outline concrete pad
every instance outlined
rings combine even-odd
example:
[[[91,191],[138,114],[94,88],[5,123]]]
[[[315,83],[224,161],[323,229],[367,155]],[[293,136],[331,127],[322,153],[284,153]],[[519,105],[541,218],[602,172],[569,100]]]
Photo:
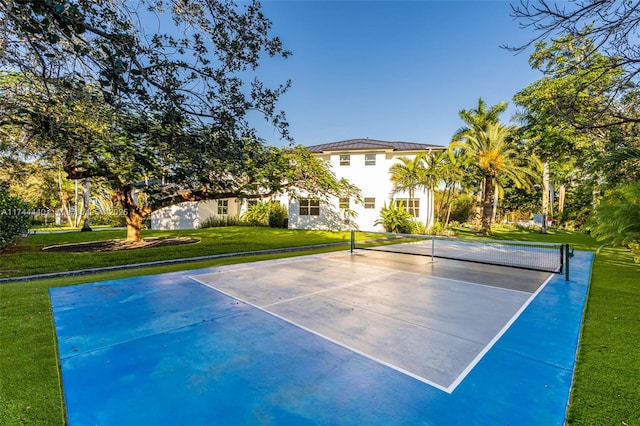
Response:
[[[281,319],[278,315],[240,301],[193,281],[189,276],[225,275],[235,268],[214,268],[50,289],[68,419],[70,426],[91,424],[288,425],[335,424],[343,425],[490,424],[547,425],[564,423],[593,253],[576,252],[572,265],[572,281],[554,274],[510,325],[451,392],[427,384],[364,355]],[[355,314],[366,311],[363,321],[378,324],[386,318],[403,330],[417,319],[413,310],[423,301],[403,300],[392,294],[405,292],[403,285],[412,285],[403,277],[382,290],[378,283],[358,282],[335,293],[339,283],[328,289],[313,288],[312,294],[298,294],[289,301],[272,301],[270,309],[294,310],[292,314],[305,318],[305,309],[341,313],[346,328],[356,337],[369,332],[372,339],[396,339],[385,325],[380,332],[352,321],[349,304],[355,302]],[[445,315],[448,303],[432,305],[432,317],[426,316],[420,328]],[[400,317],[401,310],[379,301],[392,296],[407,307],[410,317]],[[440,279],[424,285],[426,300],[439,292]],[[261,262],[262,271],[278,267],[290,261]],[[358,292],[371,292],[372,298],[357,300]],[[318,257],[336,257],[326,255],[305,257],[314,264]],[[463,285],[467,292],[472,301],[477,295]],[[168,316],[165,320],[157,318],[154,312]],[[77,352],[67,342],[74,342]]]
[[[250,304],[314,333],[429,384],[450,392],[472,365],[532,297],[531,293],[435,276],[420,271],[414,266],[410,271],[398,270],[394,262],[381,262],[373,266],[370,261],[381,255],[377,252],[374,256],[350,255],[338,255],[270,262],[268,267],[262,263],[219,268],[216,273],[194,276],[192,278],[240,301]]]

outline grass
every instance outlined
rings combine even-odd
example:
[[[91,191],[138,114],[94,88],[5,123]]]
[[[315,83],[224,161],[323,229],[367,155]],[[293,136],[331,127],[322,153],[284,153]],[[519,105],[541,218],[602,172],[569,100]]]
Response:
[[[640,337],[640,265],[634,264],[631,254],[622,249],[604,248],[595,259],[567,421],[570,425],[640,425],[640,385],[640,351],[636,350]],[[0,419],[0,424],[13,425],[64,425],[65,418],[54,328],[48,288],[89,282],[289,256],[300,253],[284,254],[229,258],[158,267],[127,270],[59,279],[39,280],[0,285]],[[73,262],[64,262],[68,254],[41,253],[41,246],[70,242],[123,237],[122,231],[104,231],[88,233],[33,235],[24,240],[9,253],[0,254],[1,269],[13,268],[13,275],[50,272],[77,265],[89,266],[157,260],[168,258],[199,256],[241,249],[245,250],[348,241],[347,233],[277,230],[265,228],[232,227],[178,232],[147,232],[144,236],[176,236],[201,238],[200,244],[175,248],[147,249],[153,253],[140,253],[115,256],[111,253],[89,256],[75,256]],[[493,238],[533,241],[568,242],[578,250],[596,250],[599,245],[588,235],[554,230],[544,235],[533,232],[497,229]]]
[[[124,230],[89,232],[47,233],[33,234],[1,254],[0,278],[32,275],[44,273],[86,269],[202,256],[277,248],[297,247],[327,243],[349,242],[349,234],[345,232],[336,232],[274,229],[262,227],[238,226],[232,227],[211,228],[182,231],[144,231],[143,237],[163,237],[176,236],[199,239],[199,243],[172,247],[152,248],[141,250],[121,251],[102,253],[59,253],[41,250],[45,247],[54,245],[125,238],[126,234]]]
[[[0,425],[65,425],[64,402],[58,365],[57,345],[48,288],[92,282],[202,268],[228,264],[248,262],[330,251],[336,248],[327,248],[317,250],[201,261],[190,263],[101,273],[56,279],[36,280],[0,285],[0,377]]]
[[[632,255],[626,250],[608,248],[601,251],[596,257],[592,273],[592,282],[586,309],[575,374],[571,403],[567,418],[568,424],[640,425],[640,352],[637,347],[640,340],[640,265],[634,264]]]
[[[627,250],[617,248],[603,247],[595,257],[592,273],[569,408],[566,420],[569,425],[640,425],[640,352],[637,347],[640,337],[640,265],[634,263],[632,254]],[[588,235],[580,233],[551,230],[545,235],[525,230],[515,231],[497,229],[493,238],[531,241],[560,242],[568,243],[577,250],[597,251],[600,245]]]

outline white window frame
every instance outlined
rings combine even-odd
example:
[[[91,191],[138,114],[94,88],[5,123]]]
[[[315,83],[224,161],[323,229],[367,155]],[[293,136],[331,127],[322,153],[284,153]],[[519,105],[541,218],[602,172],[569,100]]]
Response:
[[[376,201],[375,197],[365,197],[363,201],[364,208],[367,209],[375,209],[375,205]]]
[[[218,215],[228,215],[228,200],[224,199],[225,200],[217,200],[217,209]]]
[[[350,166],[350,161],[351,159],[349,154],[343,154],[339,155],[339,165],[342,166]]]
[[[376,164],[376,154],[365,154],[365,166],[375,166]]]
[[[404,198],[402,199],[396,199],[396,205],[402,204],[405,210],[415,217],[419,217],[420,213],[420,198]],[[410,202],[413,200],[413,203]]]
[[[320,206],[319,199],[304,198],[299,200],[299,216],[320,216]]]

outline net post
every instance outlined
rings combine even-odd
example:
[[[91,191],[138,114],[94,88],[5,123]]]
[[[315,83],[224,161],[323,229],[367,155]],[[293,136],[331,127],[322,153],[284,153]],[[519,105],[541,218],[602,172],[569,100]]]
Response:
[[[351,230],[350,235],[350,253],[353,254],[355,247],[355,231],[353,230]]]
[[[570,247],[568,243],[563,245],[563,251],[564,249],[563,258],[564,274],[566,282],[567,281],[569,281],[569,275],[570,253]]]

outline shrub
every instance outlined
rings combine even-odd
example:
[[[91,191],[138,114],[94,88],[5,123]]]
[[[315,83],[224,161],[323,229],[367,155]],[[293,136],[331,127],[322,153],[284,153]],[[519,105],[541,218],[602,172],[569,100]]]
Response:
[[[606,194],[594,211],[592,219],[591,235],[599,241],[607,242],[613,245],[627,247],[633,252],[636,263],[640,263],[640,183],[623,185]]]
[[[256,226],[269,226],[269,202],[262,201],[255,204],[251,205],[247,211],[241,217],[242,221],[248,224]]]
[[[126,216],[122,215],[110,214],[103,215],[91,215],[90,221],[92,225],[103,225],[113,227],[126,227]],[[150,218],[148,215],[145,219]]]
[[[393,200],[388,207],[386,202],[380,212],[380,217],[374,224],[383,226],[386,232],[402,233],[409,234],[414,233],[415,225],[412,219],[412,215],[404,209],[403,204],[396,204]]]
[[[209,228],[231,226],[235,226],[240,224],[238,218],[233,216],[210,216],[205,220],[201,223],[200,228]]]
[[[268,223],[271,228],[283,228],[287,227],[285,219],[289,218],[288,217],[288,211],[286,207],[281,203],[276,201],[271,201],[271,208],[269,214],[269,218]]]
[[[467,194],[459,194],[456,198],[452,205],[452,207],[449,219],[451,221],[464,222],[468,220],[473,214],[473,210],[475,202],[475,198]]]
[[[444,224],[436,220],[429,230],[429,234],[434,235],[440,235],[444,232],[445,228]]]
[[[12,243],[19,237],[29,231],[31,224],[30,206],[19,198],[11,196],[5,188],[0,187],[0,251]]]
[[[268,226],[274,228],[281,228],[285,227],[285,220],[288,216],[288,209],[278,201],[260,201],[250,207],[248,211],[242,216],[242,220],[250,225],[259,226]]]
[[[428,229],[427,228],[426,224],[422,222],[414,222],[414,224],[413,233],[422,235],[427,234]]]

